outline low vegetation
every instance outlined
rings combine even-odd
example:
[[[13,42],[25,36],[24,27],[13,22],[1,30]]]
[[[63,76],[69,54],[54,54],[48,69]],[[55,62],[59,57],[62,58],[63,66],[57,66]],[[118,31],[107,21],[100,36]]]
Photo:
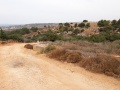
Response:
[[[47,46],[41,50],[40,51],[39,53],[44,54],[49,52],[57,48],[54,47],[56,46],[50,45]]]
[[[120,78],[120,60],[119,62],[116,58],[104,55],[100,55],[98,54],[97,56],[93,58],[94,57],[90,58],[87,58],[82,60],[78,65],[85,68],[86,69],[94,72],[103,73],[107,75],[116,77]]]
[[[113,42],[110,44],[110,42],[106,43],[91,43],[83,41],[79,42],[65,42],[61,44],[57,43],[59,42],[55,43],[53,43],[57,45],[57,48],[53,50],[48,53],[47,54],[48,57],[53,58],[55,59],[63,62],[74,63],[77,65],[93,72],[102,73],[106,75],[111,76],[118,78],[120,78],[120,58],[116,58],[115,56],[116,54],[120,55],[120,41],[117,41]],[[109,43],[110,45],[108,45]]]
[[[47,55],[51,58],[54,58],[61,61],[65,61],[69,63],[75,63],[79,62],[82,58],[81,59],[81,54],[82,53],[78,52],[67,50],[65,48],[63,49],[56,49],[54,50],[50,53]]]
[[[96,23],[94,26],[87,20],[83,20],[83,22],[79,23],[59,23],[58,26],[46,26],[42,29],[36,28],[38,27],[33,27],[29,29],[28,28],[24,28],[11,31],[3,31],[1,28],[0,33],[0,40],[4,40],[2,41],[8,40],[12,40],[20,42],[35,42],[39,40],[40,41],[51,41],[53,42],[58,40],[67,41],[76,41],[83,40],[91,42],[104,42],[108,41],[113,42],[111,41],[119,40],[120,38],[120,33],[119,35],[120,29],[120,19],[118,20],[111,20],[113,21],[107,20],[101,20],[97,22]],[[90,32],[89,34],[86,34],[86,32]],[[94,32],[93,35],[91,32]]]

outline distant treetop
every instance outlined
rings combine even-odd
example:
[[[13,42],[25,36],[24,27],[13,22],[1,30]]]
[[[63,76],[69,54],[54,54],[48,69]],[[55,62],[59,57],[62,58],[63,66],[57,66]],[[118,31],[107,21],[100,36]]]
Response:
[[[88,22],[88,20],[83,20],[83,22]]]

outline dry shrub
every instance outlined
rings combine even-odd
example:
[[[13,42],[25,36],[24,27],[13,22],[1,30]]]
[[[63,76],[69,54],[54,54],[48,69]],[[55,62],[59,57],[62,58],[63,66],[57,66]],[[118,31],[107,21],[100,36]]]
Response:
[[[65,53],[66,52],[64,48],[59,48],[57,49],[56,49],[50,52],[48,55],[50,58],[54,58],[60,60],[61,58]]]
[[[115,76],[120,77],[120,62],[116,59],[112,57],[110,57],[103,55],[98,55],[98,56],[94,58],[90,58],[83,60],[79,63],[79,65],[91,71],[102,73],[103,73],[110,76]]]
[[[75,52],[74,50],[70,51],[71,50],[67,50],[64,48],[59,49],[61,48],[54,50],[50,53],[48,55],[49,57],[54,58],[59,60],[68,62],[69,63],[76,63],[80,61],[81,61],[82,57],[81,59],[81,53],[79,52]]]
[[[27,44],[23,47],[29,49],[33,49],[33,45],[29,44]]]

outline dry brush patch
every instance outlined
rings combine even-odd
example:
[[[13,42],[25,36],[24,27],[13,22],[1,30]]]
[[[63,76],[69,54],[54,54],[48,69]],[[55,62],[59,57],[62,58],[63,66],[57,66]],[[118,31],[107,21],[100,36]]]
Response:
[[[82,59],[81,54],[80,52],[77,52],[65,49],[66,48],[58,48],[60,49],[56,49],[54,50],[50,53],[47,55],[51,58],[54,58],[58,60],[63,61],[70,63],[77,63]]]
[[[78,65],[85,68],[86,69],[94,72],[103,73],[109,76],[119,77],[120,79],[120,63],[116,58],[104,55],[97,55],[97,57],[91,58],[83,59]]]
[[[89,44],[85,44],[85,45],[84,47],[84,42],[82,45],[78,43],[77,44],[77,45],[72,43],[72,44],[69,43],[68,45],[68,42],[66,46],[65,44],[59,48],[56,49],[51,51],[51,52],[47,54],[50,58],[53,58],[57,60],[66,62],[71,63],[76,63],[77,65],[86,69],[93,72],[102,73],[106,75],[115,77],[120,78],[120,61],[116,58],[111,56],[110,54],[104,52],[107,50],[102,49],[105,47],[101,44],[94,44],[96,43]],[[90,54],[91,52],[91,56]]]

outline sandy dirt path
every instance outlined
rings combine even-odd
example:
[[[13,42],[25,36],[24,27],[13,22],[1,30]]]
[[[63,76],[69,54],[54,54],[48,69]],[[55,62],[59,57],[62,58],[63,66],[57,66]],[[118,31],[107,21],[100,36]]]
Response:
[[[4,46],[0,46],[0,90],[120,90],[120,81],[114,78],[110,77],[100,74],[92,73],[74,65],[65,63],[62,63],[48,58],[43,55],[37,55],[35,51],[24,49],[24,44],[12,44],[14,45]]]

